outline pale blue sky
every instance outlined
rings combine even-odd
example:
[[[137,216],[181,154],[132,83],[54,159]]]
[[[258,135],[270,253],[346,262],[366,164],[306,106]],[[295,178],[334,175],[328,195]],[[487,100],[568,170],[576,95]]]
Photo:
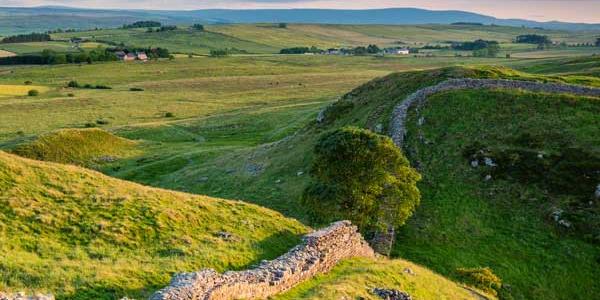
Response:
[[[355,9],[392,7],[416,7],[437,10],[463,10],[491,15],[501,18],[521,18],[542,21],[555,20],[577,22],[600,23],[600,0],[570,0],[566,1],[556,0],[407,0],[356,0],[352,1],[336,0],[234,0],[230,1],[224,0],[153,0],[0,0],[0,6],[24,6],[59,5],[94,8],[115,8],[160,9],[170,10],[181,9],[222,8],[250,9],[255,8],[332,8]]]

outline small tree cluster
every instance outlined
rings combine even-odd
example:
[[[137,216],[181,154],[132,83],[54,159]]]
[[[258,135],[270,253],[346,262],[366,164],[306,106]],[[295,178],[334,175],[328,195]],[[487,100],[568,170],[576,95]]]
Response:
[[[155,21],[139,21],[132,23],[133,24],[123,25],[124,30],[125,29],[138,28],[140,28],[159,27],[163,25],[159,22]]]
[[[525,35],[521,35],[517,36],[516,41],[516,43],[523,43],[543,45],[552,44],[552,42],[548,36],[542,35],[532,34],[529,34]]]
[[[200,24],[195,24],[191,27],[194,29],[199,31],[203,31],[205,30],[204,25]]]
[[[315,53],[320,53],[324,52],[323,50],[316,47],[317,46],[313,46],[311,47],[297,47],[281,49],[279,54],[296,54]]]
[[[312,182],[304,191],[302,201],[310,209],[309,213],[316,222],[328,222],[347,218],[364,231],[375,231],[403,225],[412,214],[420,201],[420,194],[416,184],[420,179],[420,175],[410,166],[408,161],[394,144],[390,138],[365,130],[354,127],[347,127],[328,133],[321,137],[315,148],[315,158],[311,170]]]

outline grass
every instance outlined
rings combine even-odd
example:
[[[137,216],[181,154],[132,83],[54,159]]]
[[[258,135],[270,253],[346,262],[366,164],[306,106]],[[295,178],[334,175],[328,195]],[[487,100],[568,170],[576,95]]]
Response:
[[[52,292],[59,299],[112,299],[124,297],[142,298],[168,283],[173,272],[192,271],[205,267],[211,267],[221,271],[228,269],[242,269],[261,260],[278,256],[297,243],[299,234],[306,232],[307,228],[297,222],[272,211],[245,203],[154,189],[115,179],[77,167],[27,160],[0,151],[0,252],[4,253],[0,258],[0,289],[4,291]],[[216,235],[222,230],[231,233],[235,239],[226,242]]]
[[[45,92],[49,90],[49,88],[45,86],[31,85],[0,85],[0,99],[5,98],[17,96],[27,96],[30,90],[37,90],[40,92]]]
[[[135,142],[118,137],[101,129],[96,129],[65,129],[49,133],[41,136],[35,140],[21,145],[14,150],[14,153],[23,157],[40,160],[72,164],[82,165],[90,167],[94,165],[112,161],[135,154]]]
[[[549,67],[560,59],[490,59],[443,57],[398,58],[297,56],[262,56],[258,57],[198,58],[180,58],[170,61],[125,64],[120,62],[84,65],[3,68],[0,84],[17,85],[29,80],[50,89],[38,97],[8,97],[1,101],[0,147],[6,149],[54,130],[77,127],[99,119],[111,121],[103,128],[119,136],[138,141],[143,147],[135,155],[101,166],[102,173],[154,186],[257,203],[304,221],[304,209],[297,200],[306,182],[314,143],[323,132],[346,125],[354,125],[374,129],[378,124],[387,125],[392,107],[409,93],[451,77],[506,78],[592,84],[599,83],[593,75],[593,62],[582,62],[565,74],[541,75],[560,71]],[[572,236],[555,234],[552,225],[545,223],[544,212],[533,206],[516,206],[524,211],[513,216],[509,207],[503,207],[500,216],[491,216],[489,206],[478,206],[482,200],[466,193],[471,181],[451,181],[452,177],[444,177],[444,188],[430,189],[426,184],[422,210],[403,233],[396,254],[415,261],[451,278],[457,278],[456,268],[490,267],[511,287],[516,298],[576,298],[596,291],[594,261],[598,249]],[[55,262],[50,250],[34,255],[32,249],[43,248],[44,237],[36,236],[26,242],[34,245],[9,257],[0,265],[12,289],[17,290],[29,285],[43,289],[58,289],[63,297],[145,295],[168,280],[168,274],[155,275],[163,259],[153,260],[162,253],[144,241],[121,258],[109,253],[107,260],[95,258],[95,254],[62,258],[65,271],[57,271],[46,281],[35,276],[44,264]],[[345,269],[301,287],[296,291],[307,297],[320,297],[318,286],[327,286],[322,297],[340,295],[337,291],[350,289],[365,297],[371,282],[384,285],[405,284],[402,278],[390,276],[400,262],[355,261],[344,264]],[[189,256],[185,244],[168,253],[187,253],[169,260],[174,264],[164,268],[167,272],[198,269],[203,266],[215,266],[218,270],[242,268],[268,255],[250,246],[226,252],[205,246],[205,257]],[[71,199],[71,190],[54,183],[45,184],[40,180],[31,183],[23,182],[25,194],[5,198],[12,201],[58,195],[57,199]],[[124,192],[114,187],[130,184],[100,176],[103,182],[86,183],[82,199],[90,199],[91,195],[109,193],[140,195],[131,198],[141,202],[154,198],[128,188]],[[318,111],[350,91],[348,98],[356,103],[354,109],[325,125],[318,126],[314,121]],[[228,213],[210,209],[211,214],[225,214],[225,220],[214,221],[215,215],[200,215],[212,226],[241,226]],[[64,88],[69,80],[112,86],[113,90],[76,90]],[[44,163],[55,171],[40,168],[38,177],[63,178],[76,183],[80,176],[46,175],[68,168]],[[575,107],[563,115],[591,122],[594,116],[583,116],[584,107]],[[69,227],[89,228],[78,224],[65,226],[68,230],[51,237],[78,240]],[[17,225],[1,227],[0,232],[34,224],[35,216],[28,216]],[[509,98],[530,100],[540,107],[549,100],[509,93]],[[531,74],[498,67],[479,67],[486,64],[509,65],[539,73]],[[280,253],[296,242],[295,235],[290,233],[280,244]],[[211,241],[210,234],[197,232],[193,239],[202,245]],[[449,232],[437,218],[454,222],[458,233]],[[382,276],[365,279],[357,274],[364,268]],[[80,264],[86,266],[79,280],[71,267]],[[468,214],[468,230],[460,232],[463,214]],[[474,114],[478,110],[459,107],[452,111]],[[70,253],[71,246],[59,246],[57,253]],[[141,212],[133,210],[117,214],[143,216]],[[109,279],[90,279],[95,271]],[[593,126],[586,126],[590,137],[597,136]],[[541,128],[555,128],[555,123],[535,125]],[[136,279],[147,269],[148,281]],[[19,209],[23,213],[34,210],[22,208],[38,206],[25,204]],[[123,273],[113,267],[116,263],[124,263]],[[469,68],[428,69],[457,65]],[[132,279],[119,279],[122,273],[133,274]],[[5,186],[17,175],[9,172]],[[420,236],[421,231],[429,228],[433,233]],[[155,196],[170,203],[171,196]],[[131,87],[144,88],[141,92],[130,92]],[[87,247],[74,252],[93,253]],[[193,205],[179,208],[195,212]],[[75,204],[68,204],[67,209],[77,211]],[[438,176],[449,176],[442,167]],[[56,278],[67,277],[66,286]],[[164,118],[167,112],[174,113],[174,118]],[[488,115],[480,116],[475,121],[486,120]],[[266,239],[265,234],[256,236],[256,240]],[[148,230],[131,227],[132,232]],[[37,194],[27,194],[35,186]],[[561,120],[562,114],[548,120]],[[7,157],[5,164],[15,162]],[[489,238],[490,231],[498,238]]]
[[[69,33],[53,34],[53,38],[62,40],[74,37],[79,37],[97,41],[109,41],[139,47],[155,46],[164,47],[178,53],[208,54],[212,49],[235,48],[251,53],[278,53],[280,49],[298,46],[316,46],[321,48],[365,46],[369,44],[376,44],[383,47],[398,46],[422,46],[426,44],[447,44],[453,41],[469,41],[477,39],[497,40],[511,50],[529,52],[531,47],[527,45],[516,46],[512,44],[516,36],[524,34],[538,34],[547,35],[557,42],[576,43],[594,43],[597,32],[575,32],[500,26],[400,25],[330,25],[308,24],[288,24],[287,28],[279,28],[271,24],[228,24],[226,25],[207,25],[203,33],[183,26],[176,31],[148,33],[143,29],[108,29]],[[581,53],[574,50],[568,53]]]
[[[554,207],[569,206],[569,197],[556,195],[530,184],[498,179],[486,182],[480,173],[469,166],[469,162],[462,156],[463,149],[475,141],[491,146],[506,147],[521,133],[544,136],[544,152],[552,153],[565,138],[572,144],[598,153],[600,144],[597,117],[600,101],[588,98],[509,91],[455,91],[432,96],[428,105],[421,111],[426,121],[422,129],[415,125],[418,118],[414,112],[410,116],[408,146],[412,161],[418,161],[425,179],[420,188],[423,195],[422,205],[415,216],[400,234],[395,254],[431,267],[442,274],[452,276],[456,268],[489,266],[510,286],[514,299],[591,299],[600,292],[600,286],[595,278],[600,276],[597,259],[600,252],[598,246],[587,243],[570,230],[562,230],[548,217]],[[419,133],[432,143],[426,145],[417,141]]]
[[[373,300],[380,299],[371,292],[375,288],[395,289],[407,292],[415,299],[446,299],[450,300],[467,299],[481,299],[475,293],[423,267],[407,261],[399,259],[391,260],[379,258],[377,259],[353,259],[344,261],[338,265],[328,274],[320,275],[315,278],[305,282],[283,294],[272,298],[276,300],[293,299],[366,299]],[[411,274],[407,273],[407,269],[411,271]],[[494,297],[488,296],[491,300]]]

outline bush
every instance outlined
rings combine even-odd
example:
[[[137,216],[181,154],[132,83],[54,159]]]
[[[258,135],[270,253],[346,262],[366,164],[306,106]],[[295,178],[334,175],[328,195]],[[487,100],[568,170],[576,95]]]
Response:
[[[329,222],[335,220],[348,219],[365,231],[387,230],[388,226],[401,226],[412,214],[420,200],[420,194],[416,184],[420,179],[420,175],[410,166],[408,161],[390,138],[357,127],[348,127],[328,133],[321,137],[315,148],[315,159],[312,165],[311,172],[313,181],[304,191],[302,201],[311,210],[310,214],[316,222]]]
[[[37,96],[39,95],[39,91],[34,89],[28,91],[28,96]]]
[[[133,91],[135,92],[136,91],[144,91],[144,89],[142,88],[133,87],[128,90]]]
[[[278,26],[278,28],[282,28],[283,29],[287,28],[287,23],[279,23]]]
[[[67,87],[72,88],[78,88],[80,87],[78,82],[73,80],[72,80],[68,82]]]
[[[85,123],[84,126],[84,127],[89,128],[97,127],[96,126],[96,124],[91,122],[87,122],[89,123]]]
[[[67,94],[68,97],[75,97],[75,94],[71,93]]]
[[[26,85],[30,85],[34,82],[27,80],[29,81],[25,81],[24,84]]]
[[[96,124],[101,125],[108,125],[110,122],[108,120],[98,119],[97,121],[96,119]]]
[[[96,84],[95,89],[112,89],[111,87],[104,85],[97,85]]]
[[[458,268],[457,271],[458,275],[469,285],[471,285],[481,290],[491,294],[497,296],[502,287],[502,282],[500,278],[496,275],[493,272],[490,268],[486,267],[484,268]]]
[[[229,51],[226,49],[213,49],[215,50],[210,50],[210,56],[213,57],[222,57],[227,56],[229,55]]]
[[[164,117],[169,118],[171,118],[175,116],[172,112],[166,112],[164,116]]]
[[[203,25],[201,24],[195,24],[191,27],[194,29],[200,31],[204,31],[205,29]]]

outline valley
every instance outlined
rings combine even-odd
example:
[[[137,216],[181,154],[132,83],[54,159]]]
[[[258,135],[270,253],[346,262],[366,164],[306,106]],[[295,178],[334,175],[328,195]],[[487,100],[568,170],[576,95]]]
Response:
[[[218,272],[254,270],[308,242],[302,236],[331,224],[314,218],[314,208],[305,203],[307,187],[316,182],[314,162],[323,137],[346,128],[365,129],[379,137],[394,136],[393,121],[397,107],[413,93],[453,80],[475,80],[459,89],[437,91],[407,109],[400,153],[422,178],[417,184],[420,203],[405,224],[397,228],[390,257],[349,255],[326,272],[285,288],[272,299],[380,299],[375,289],[401,290],[418,299],[593,299],[600,294],[600,195],[596,189],[600,181],[600,48],[594,45],[599,31],[577,31],[492,25],[359,25],[254,23],[250,24],[206,24],[202,30],[186,25],[151,32],[145,28],[113,28],[51,32],[51,42],[0,43],[0,56],[41,55],[48,49],[63,56],[116,47],[170,50],[170,57],[138,60],[0,66],[0,253],[0,292],[50,293],[58,299],[146,299],[167,286],[176,274],[210,268]],[[408,55],[369,54],[279,54],[282,49],[314,46],[322,50],[367,46],[419,48]],[[462,43],[497,40],[497,54],[479,56],[476,50],[458,50]],[[521,35],[545,35],[554,42],[543,46],[514,42]],[[523,88],[528,83],[574,87],[566,90]],[[473,83],[477,79],[506,83],[480,87]],[[372,232],[358,228],[368,242]],[[215,55],[215,50],[225,50],[225,55]]]

